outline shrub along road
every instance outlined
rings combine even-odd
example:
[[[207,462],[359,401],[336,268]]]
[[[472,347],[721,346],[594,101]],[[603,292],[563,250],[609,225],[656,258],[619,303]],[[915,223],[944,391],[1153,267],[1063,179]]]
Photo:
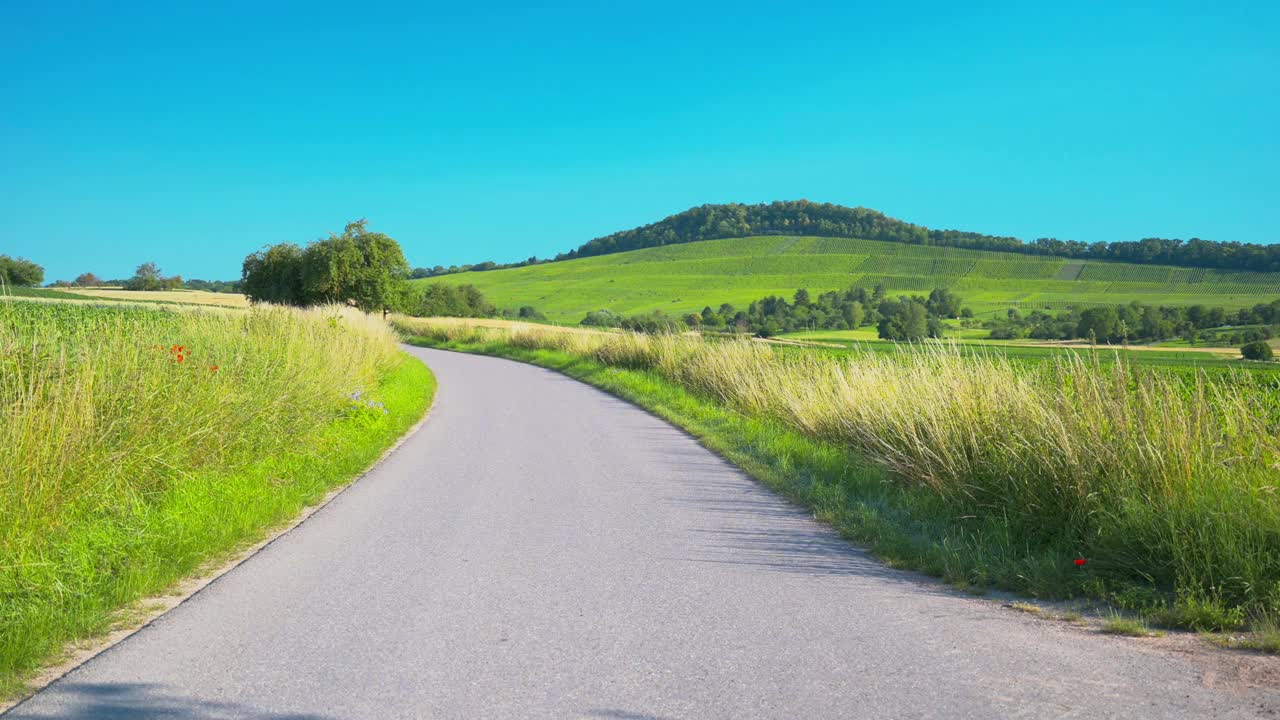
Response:
[[[878,563],[759,486],[678,430],[620,400],[544,369],[495,358],[413,349],[437,373],[439,392],[428,424],[371,473],[305,522],[153,624],[72,672],[12,711],[12,718],[236,717],[261,718],[581,717],[622,718],[797,717],[1250,717],[1280,710],[1276,693],[1233,685],[1194,656],[1162,652],[1131,639],[1104,637],[1012,612]]]

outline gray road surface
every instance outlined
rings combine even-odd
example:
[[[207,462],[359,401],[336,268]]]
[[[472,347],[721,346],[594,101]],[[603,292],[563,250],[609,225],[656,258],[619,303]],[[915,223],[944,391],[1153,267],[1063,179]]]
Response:
[[[6,720],[25,718],[713,718],[1274,717],[1280,697],[1258,689],[1228,689],[1192,656],[1152,650],[1141,641],[1091,635],[962,596],[912,575],[887,569],[766,491],[679,431],[628,404],[552,372],[498,359],[414,349],[439,376],[439,397],[427,425],[388,460],[308,521],[149,626],[17,707]]]

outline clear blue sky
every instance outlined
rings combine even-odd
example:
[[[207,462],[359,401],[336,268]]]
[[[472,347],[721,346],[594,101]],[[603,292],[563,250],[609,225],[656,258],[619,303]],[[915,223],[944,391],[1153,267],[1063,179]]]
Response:
[[[73,3],[0,1],[0,254],[22,255],[46,265],[50,281],[89,270],[105,277],[125,276],[146,259],[184,277],[235,279],[244,255],[268,243],[313,240],[359,216],[399,240],[417,266],[552,255],[590,239],[704,203],[805,198],[875,208],[912,222],[1030,238],[1045,236],[1093,241],[1162,236],[1269,242],[1280,238],[1280,3],[1152,3],[1147,8],[1088,2],[988,5],[942,2],[813,5],[730,3],[565,3],[552,8],[469,3]]]

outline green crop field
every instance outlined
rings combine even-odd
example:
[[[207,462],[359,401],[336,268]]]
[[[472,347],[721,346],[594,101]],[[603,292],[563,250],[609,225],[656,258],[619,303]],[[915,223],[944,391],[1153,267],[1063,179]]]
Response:
[[[1153,346],[1109,347],[1094,348],[1036,343],[1032,341],[999,341],[984,339],[985,331],[958,331],[953,338],[937,343],[930,342],[914,346],[879,339],[874,328],[865,327],[854,331],[829,330],[789,333],[780,337],[784,340],[797,340],[820,344],[803,346],[779,345],[777,351],[783,353],[837,354],[851,352],[861,353],[896,354],[934,347],[955,348],[959,353],[1002,357],[1019,362],[1051,361],[1068,353],[1106,365],[1122,359],[1131,367],[1162,368],[1183,372],[1202,370],[1210,374],[1241,371],[1274,379],[1280,376],[1280,363],[1266,363],[1242,361],[1237,351],[1214,352],[1179,349],[1152,349]]]
[[[476,285],[501,308],[532,305],[557,322],[577,322],[589,310],[606,309],[627,314],[660,310],[671,314],[697,311],[726,302],[741,306],[769,294],[791,296],[799,287],[818,292],[858,285],[870,288],[881,283],[893,293],[926,293],[934,287],[951,287],[978,314],[999,312],[1010,307],[1057,310],[1069,305],[1142,303],[1172,305],[1202,304],[1234,309],[1280,298],[1280,274],[1105,262],[852,239],[808,237],[752,237],[695,242],[511,269],[448,275],[419,282]]]
[[[0,293],[0,298],[5,297],[34,298],[54,300],[82,300],[87,298],[72,293],[54,289],[23,287],[5,287]]]

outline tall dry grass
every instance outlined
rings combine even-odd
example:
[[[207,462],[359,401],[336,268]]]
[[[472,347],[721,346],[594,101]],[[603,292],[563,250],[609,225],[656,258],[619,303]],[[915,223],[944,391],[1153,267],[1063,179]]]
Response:
[[[124,505],[194,471],[282,443],[332,417],[344,394],[371,385],[398,356],[394,333],[382,322],[338,307],[302,311],[265,307],[243,312],[139,310],[0,303],[0,445],[5,451],[0,467],[0,557],[15,545],[31,545],[30,539],[74,520],[73,508]]]
[[[1156,588],[1178,593],[1180,608],[1205,610],[1209,625],[1247,610],[1280,612],[1280,404],[1276,390],[1246,372],[1212,379],[1131,367],[1123,361],[1101,363],[1072,353],[1039,364],[1017,363],[998,354],[937,345],[894,353],[836,355],[776,351],[768,345],[747,341],[705,341],[693,336],[660,336],[574,331],[538,326],[480,327],[464,321],[398,319],[395,323],[407,332],[452,342],[499,343],[521,348],[558,350],[614,366],[651,370],[680,385],[747,414],[772,417],[805,434],[847,446],[888,469],[899,482],[925,487],[946,499],[956,515],[998,520],[1019,543],[1072,549],[1094,559],[1093,571],[1146,579]]]
[[[74,302],[60,304],[0,302],[0,696],[15,676],[65,640],[98,627],[118,604],[163,586],[207,556],[288,515],[346,469],[347,457],[318,440],[339,419],[361,412],[348,398],[355,390],[371,390],[401,364],[396,334],[380,319],[337,307],[306,310],[266,307],[252,309],[100,307]],[[343,453],[362,457],[376,451],[354,434]],[[389,430],[381,424],[362,425],[372,444],[382,443]],[[276,464],[254,476],[265,460]]]

